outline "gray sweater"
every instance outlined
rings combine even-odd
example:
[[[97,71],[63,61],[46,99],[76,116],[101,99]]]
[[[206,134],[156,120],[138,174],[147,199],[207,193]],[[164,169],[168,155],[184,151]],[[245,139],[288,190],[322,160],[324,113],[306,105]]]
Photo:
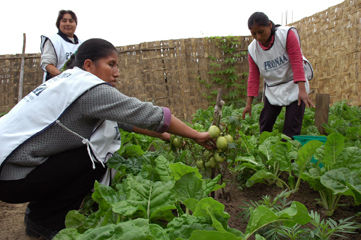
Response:
[[[59,119],[67,127],[84,137],[89,139],[95,126],[104,120],[110,120],[118,122],[120,127],[133,126],[161,132],[166,130],[170,120],[170,113],[169,109],[156,106],[148,102],[142,102],[138,99],[129,97],[119,92],[117,89],[106,84],[101,84],[89,90],[76,100],[68,108]],[[34,136],[18,147],[4,162],[0,175],[0,180],[15,180],[23,178],[36,167],[43,163],[50,156],[68,150],[78,148],[84,146],[80,138],[68,132],[56,124],[49,127],[44,131]]]

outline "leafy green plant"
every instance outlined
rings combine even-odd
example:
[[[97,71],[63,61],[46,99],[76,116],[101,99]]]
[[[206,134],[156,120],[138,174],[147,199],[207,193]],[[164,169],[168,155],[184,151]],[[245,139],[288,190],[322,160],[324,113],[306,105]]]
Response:
[[[360,226],[356,223],[352,221],[349,221],[353,218],[351,217],[344,219],[342,219],[337,222],[333,219],[329,218],[325,220],[321,218],[319,214],[317,212],[311,211],[310,215],[311,219],[310,223],[312,224],[314,228],[310,231],[310,235],[313,239],[326,240],[330,239],[333,236],[344,238],[345,233],[346,234],[350,234],[355,233],[355,229],[356,231]]]
[[[356,147],[344,147],[344,137],[338,133],[332,133],[327,138],[327,140],[324,146],[320,147],[318,152],[316,152],[316,157],[323,166],[321,169],[319,164],[308,165],[309,167],[304,171],[300,173],[301,178],[309,184],[314,190],[319,192],[320,196],[320,204],[325,208],[327,216],[331,216],[337,207],[339,201],[342,196],[352,196],[356,204],[361,204],[361,187],[360,178],[361,174],[358,168],[354,168],[360,166],[361,155],[361,149]]]
[[[250,138],[241,133],[240,132],[242,145],[245,149],[246,154],[240,154],[235,160],[237,164],[234,169],[236,171],[240,174],[246,169],[252,169],[255,173],[250,177],[249,177],[245,183],[246,187],[250,187],[257,183],[262,183],[275,184],[280,187],[285,187],[288,189],[294,189],[294,182],[292,168],[292,160],[296,158],[297,154],[297,148],[298,144],[286,136],[275,132],[263,132],[258,139]],[[281,178],[281,173],[287,173],[290,177],[288,183]],[[256,144],[248,140],[257,140]]]

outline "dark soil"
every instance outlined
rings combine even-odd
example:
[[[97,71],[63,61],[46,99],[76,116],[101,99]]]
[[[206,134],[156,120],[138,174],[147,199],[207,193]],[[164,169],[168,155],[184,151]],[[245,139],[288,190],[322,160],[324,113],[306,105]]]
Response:
[[[244,211],[240,206],[246,206],[251,201],[257,201],[262,199],[266,195],[270,196],[272,199],[284,190],[274,185],[256,184],[250,188],[240,188],[238,183],[233,180],[228,182],[224,192],[219,190],[216,195],[216,199],[225,205],[225,211],[229,213],[230,215],[229,225],[244,232],[246,228],[248,220],[241,216]],[[303,203],[309,211],[316,211],[320,214],[322,218],[327,218],[323,212],[322,207],[318,205],[316,199],[319,199],[319,194],[310,188],[307,183],[303,183],[300,187],[299,191],[293,195],[287,200],[292,201],[297,201]],[[343,219],[354,216],[352,220],[361,223],[361,217],[355,217],[355,213],[361,212],[361,206],[352,206],[353,201],[351,198],[341,197],[340,204],[346,206],[339,206],[333,214],[332,219],[337,220]],[[345,235],[346,239],[361,240],[361,229],[359,229],[356,234],[351,234]],[[340,240],[345,238],[332,237],[332,240]]]

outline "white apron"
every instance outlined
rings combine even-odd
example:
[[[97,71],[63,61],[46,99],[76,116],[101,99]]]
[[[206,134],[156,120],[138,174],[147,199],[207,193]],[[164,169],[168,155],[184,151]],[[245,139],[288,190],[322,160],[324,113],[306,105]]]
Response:
[[[42,35],[41,38],[41,43],[40,48],[42,53],[43,51],[44,45],[47,39],[49,39],[53,46],[56,54],[57,59],[57,63],[56,68],[60,70],[73,53],[75,53],[81,43],[80,39],[77,44],[71,43],[66,41],[58,34],[53,34],[49,36]],[[44,73],[43,82],[44,82],[46,78],[46,72]]]
[[[298,100],[299,89],[297,84],[293,82],[293,73],[286,49],[286,45],[288,32],[290,30],[294,31],[298,37],[298,35],[295,28],[287,27],[278,27],[275,33],[275,37],[273,45],[271,48],[265,51],[259,45],[255,39],[248,47],[249,53],[259,69],[261,75],[264,79],[265,85],[265,95],[270,103],[273,105],[286,106],[295,101]],[[307,93],[309,92],[309,85],[308,80],[311,80],[313,76],[312,66],[305,57],[303,57],[305,74],[305,85]]]
[[[76,67],[76,68],[65,71],[59,75],[47,81],[39,86],[25,97],[8,113],[0,118],[0,166],[12,152],[34,135],[46,129],[54,124],[58,124],[68,131],[80,137],[83,143],[87,145],[89,155],[94,167],[95,167],[94,161],[105,163],[111,155],[120,148],[120,139],[118,126],[116,122],[106,120],[95,128],[89,140],[84,138],[62,124],[58,119],[67,108],[80,96],[89,89],[97,85],[106,83],[92,74]]]

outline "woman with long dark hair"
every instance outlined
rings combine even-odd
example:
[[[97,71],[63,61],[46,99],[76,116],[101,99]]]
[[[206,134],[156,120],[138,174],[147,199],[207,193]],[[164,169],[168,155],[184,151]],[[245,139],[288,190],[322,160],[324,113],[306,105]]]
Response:
[[[112,44],[102,39],[91,39],[84,42],[79,48],[74,58],[73,67],[40,85],[25,97],[8,113],[0,118],[0,200],[9,203],[29,202],[25,218],[27,235],[50,239],[60,230],[64,227],[65,216],[69,210],[78,209],[83,199],[92,190],[95,180],[106,182],[110,179],[105,179],[107,170],[105,163],[113,153],[120,148],[120,138],[118,125],[133,126],[151,135],[167,139],[170,133],[193,139],[197,143],[209,148],[213,147],[208,132],[199,132],[189,127],[173,115],[168,108],[156,106],[149,102],[143,102],[135,98],[126,96],[113,87],[119,76],[117,50]]]
[[[261,75],[264,80],[264,106],[259,120],[261,132],[273,130],[273,126],[282,108],[286,106],[286,112],[283,133],[290,137],[300,134],[305,107],[314,106],[308,95],[309,89],[309,81],[313,75],[311,66],[307,60],[302,55],[299,36],[295,28],[291,27],[276,25],[262,12],[255,12],[250,17],[248,21],[248,27],[254,39],[248,48],[249,74],[247,92],[247,101],[246,106],[243,112],[243,119],[247,113],[251,116],[253,98],[258,95],[260,80]]]

